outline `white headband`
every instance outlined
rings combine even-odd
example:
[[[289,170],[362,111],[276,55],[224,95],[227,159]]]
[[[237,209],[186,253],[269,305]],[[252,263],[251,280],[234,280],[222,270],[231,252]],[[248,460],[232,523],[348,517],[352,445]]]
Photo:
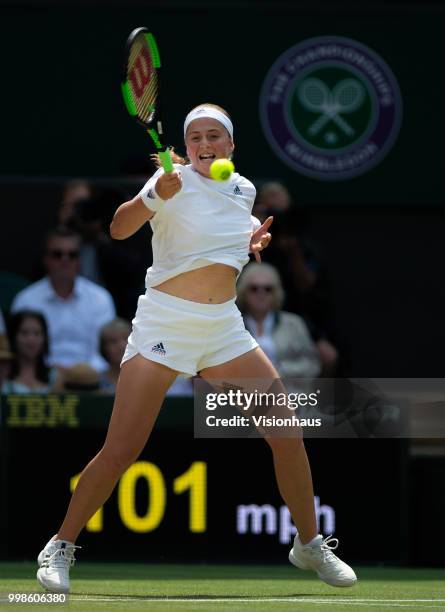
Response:
[[[217,109],[212,107],[206,106],[202,106],[192,110],[186,117],[184,124],[184,138],[185,138],[187,129],[189,125],[193,120],[204,117],[216,119],[218,121],[226,128],[232,139],[233,139],[233,125],[229,117]]]

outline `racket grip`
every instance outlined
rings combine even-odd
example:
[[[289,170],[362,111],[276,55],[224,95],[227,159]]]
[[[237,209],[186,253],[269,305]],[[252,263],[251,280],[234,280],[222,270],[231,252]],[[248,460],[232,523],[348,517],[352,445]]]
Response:
[[[174,169],[170,154],[170,152],[167,148],[165,151],[161,152],[158,153],[159,157],[160,160],[164,169],[164,171],[168,173],[173,171]]]

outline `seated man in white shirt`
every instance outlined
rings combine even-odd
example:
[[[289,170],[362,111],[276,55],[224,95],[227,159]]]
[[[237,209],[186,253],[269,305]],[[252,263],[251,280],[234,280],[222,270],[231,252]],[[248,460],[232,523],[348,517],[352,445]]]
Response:
[[[37,310],[44,314],[48,324],[50,344],[49,361],[50,366],[65,368],[80,363],[86,363],[98,371],[106,370],[107,365],[99,350],[99,336],[101,327],[115,317],[115,309],[112,297],[106,289],[78,275],[81,238],[70,229],[62,227],[50,232],[46,239],[43,260],[47,276],[21,291],[16,295],[11,308],[12,312],[27,309]]]

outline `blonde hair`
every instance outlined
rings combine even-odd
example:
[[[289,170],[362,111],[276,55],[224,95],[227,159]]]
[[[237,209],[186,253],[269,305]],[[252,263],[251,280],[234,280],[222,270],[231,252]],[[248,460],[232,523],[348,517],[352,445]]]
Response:
[[[247,304],[246,297],[247,292],[251,283],[252,278],[259,273],[264,273],[272,282],[275,287],[273,305],[273,309],[277,311],[281,310],[285,296],[279,272],[275,267],[267,263],[260,263],[252,262],[245,268],[238,281],[237,286],[237,305],[242,312],[246,311]]]
[[[187,156],[182,156],[176,153],[173,147],[169,147],[170,154],[172,159],[172,162],[178,164],[183,165],[187,165],[190,161]],[[212,107],[226,115],[230,120],[231,118],[228,112],[220,106],[212,103],[202,103],[192,109],[192,111],[198,109],[202,107]],[[160,168],[162,165],[158,154],[157,153],[150,156],[156,168]]]
[[[187,165],[189,162],[188,156],[183,157],[176,153],[173,147],[169,147],[170,154],[173,164]],[[155,153],[156,154],[149,155],[154,164],[156,168],[160,168],[162,166],[162,162],[160,161],[159,154]]]
[[[106,324],[101,328],[100,333],[100,350],[101,354],[105,357],[105,345],[108,339],[108,335],[114,332],[118,332],[122,331],[129,335],[131,331],[131,324],[125,319],[117,317]]]

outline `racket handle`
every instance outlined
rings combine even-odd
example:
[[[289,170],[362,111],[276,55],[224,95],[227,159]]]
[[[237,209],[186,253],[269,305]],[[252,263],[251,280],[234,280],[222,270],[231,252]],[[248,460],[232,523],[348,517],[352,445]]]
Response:
[[[170,154],[170,152],[167,148],[166,150],[158,153],[159,157],[165,172],[170,173],[168,172],[173,172],[174,169]]]

